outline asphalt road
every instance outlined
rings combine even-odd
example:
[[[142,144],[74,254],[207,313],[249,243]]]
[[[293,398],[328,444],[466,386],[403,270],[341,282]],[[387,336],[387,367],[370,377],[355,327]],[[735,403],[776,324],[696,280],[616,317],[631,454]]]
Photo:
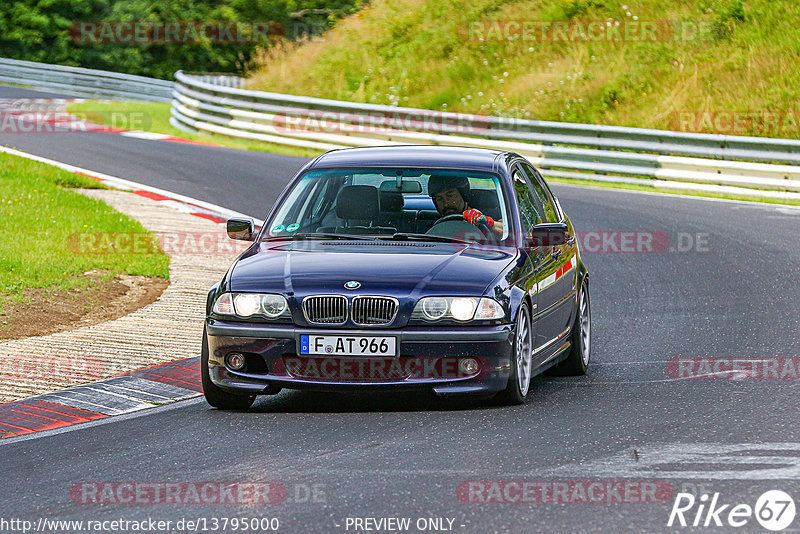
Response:
[[[800,497],[800,431],[797,424],[798,380],[675,380],[666,371],[669,359],[726,357],[747,360],[799,356],[800,248],[797,240],[800,210],[556,185],[555,190],[578,230],[602,232],[610,247],[621,231],[666,233],[673,251],[583,253],[590,271],[593,318],[593,360],[585,378],[536,378],[524,406],[497,409],[484,402],[290,392],[259,400],[251,412],[221,413],[196,400],[68,430],[0,441],[0,473],[7,493],[0,503],[0,518],[88,520],[253,517],[279,517],[281,532],[355,532],[348,518],[408,517],[415,533],[418,518],[450,518],[453,532],[650,532],[702,529],[667,527],[674,496],[643,504],[633,493],[622,503],[562,503],[472,503],[456,490],[470,481],[559,481],[655,483],[672,491],[719,492],[719,504],[754,504],[765,490],[778,489]],[[132,139],[106,134],[45,134],[0,138],[26,151],[189,195],[262,217],[281,188],[303,162],[300,158]],[[76,483],[105,482],[276,482],[288,489],[285,502],[268,505],[142,504],[100,505],[75,503],[68,492]],[[764,531],[754,517],[739,532]],[[735,530],[726,524],[728,506],[716,531]],[[696,506],[685,517],[694,521]]]

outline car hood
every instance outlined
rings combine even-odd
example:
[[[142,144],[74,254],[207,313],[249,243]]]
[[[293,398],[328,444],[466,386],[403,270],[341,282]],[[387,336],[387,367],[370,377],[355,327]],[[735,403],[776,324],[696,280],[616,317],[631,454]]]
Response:
[[[230,276],[231,291],[278,292],[299,297],[315,294],[389,295],[398,298],[416,298],[428,294],[455,295],[481,295],[487,287],[516,256],[515,249],[500,249],[453,243],[393,242],[378,245],[373,242],[313,241],[302,241],[282,244],[266,243],[252,249],[237,261]],[[346,290],[344,284],[349,281],[360,282],[360,288],[353,291]]]

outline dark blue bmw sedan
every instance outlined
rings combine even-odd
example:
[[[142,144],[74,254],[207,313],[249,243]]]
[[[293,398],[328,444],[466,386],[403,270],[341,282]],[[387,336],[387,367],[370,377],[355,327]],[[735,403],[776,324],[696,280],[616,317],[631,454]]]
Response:
[[[328,390],[357,389],[396,391],[425,391],[440,395],[491,395],[501,404],[523,403],[532,377],[545,371],[563,375],[583,375],[589,362],[591,325],[588,274],[579,253],[572,224],[539,172],[525,159],[514,153],[465,147],[397,146],[333,150],[308,163],[284,190],[259,231],[249,219],[230,219],[226,225],[230,237],[253,242],[209,293],[202,347],[202,386],[208,403],[222,409],[249,408],[257,395],[272,395],[284,388]]]

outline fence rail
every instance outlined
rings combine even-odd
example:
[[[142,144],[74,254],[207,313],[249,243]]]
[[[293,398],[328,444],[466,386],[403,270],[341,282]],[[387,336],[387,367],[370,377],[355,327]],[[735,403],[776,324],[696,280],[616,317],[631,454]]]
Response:
[[[53,90],[70,96],[144,100],[170,102],[174,83],[170,81],[107,71],[0,58],[0,82],[12,83]]]
[[[640,183],[681,183],[688,188],[701,189],[705,186],[743,188],[756,195],[800,197],[800,140],[686,133],[646,129],[553,122],[473,115],[358,103],[246,90],[241,87],[241,81],[208,80],[178,71],[174,85],[171,123],[180,128],[322,150],[352,146],[403,144],[454,144],[514,151],[528,157],[548,175],[569,178]]]
[[[245,90],[243,78],[228,75],[175,73],[176,82],[103,71],[0,58],[0,82],[11,82],[56,90],[73,95],[172,102],[170,122],[178,128],[320,150],[366,145],[431,144],[474,146],[518,152],[540,167],[545,175],[554,177],[660,185],[665,187],[737,192],[770,197],[800,198],[800,140],[705,134],[598,125],[566,123],[476,115],[330,100],[318,98]]]

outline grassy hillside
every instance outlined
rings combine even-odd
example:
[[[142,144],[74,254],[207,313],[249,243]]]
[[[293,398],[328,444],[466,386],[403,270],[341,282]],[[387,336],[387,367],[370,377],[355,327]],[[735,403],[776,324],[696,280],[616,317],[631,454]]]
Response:
[[[789,0],[640,0],[581,0],[570,2],[551,0],[374,0],[363,11],[339,22],[334,29],[318,39],[277,49],[260,59],[261,69],[251,77],[250,87],[256,89],[374,103],[550,120],[779,137],[800,138],[800,3]],[[552,25],[545,39],[540,38],[540,30],[524,35],[505,22],[492,26],[491,21],[559,21],[568,27],[564,34],[555,35]],[[590,22],[620,23],[620,29],[641,27],[642,22],[652,22],[657,29],[644,37],[634,33],[615,42],[613,33],[600,33]],[[581,38],[580,32],[593,28],[603,39]],[[737,123],[726,112],[742,112]]]

